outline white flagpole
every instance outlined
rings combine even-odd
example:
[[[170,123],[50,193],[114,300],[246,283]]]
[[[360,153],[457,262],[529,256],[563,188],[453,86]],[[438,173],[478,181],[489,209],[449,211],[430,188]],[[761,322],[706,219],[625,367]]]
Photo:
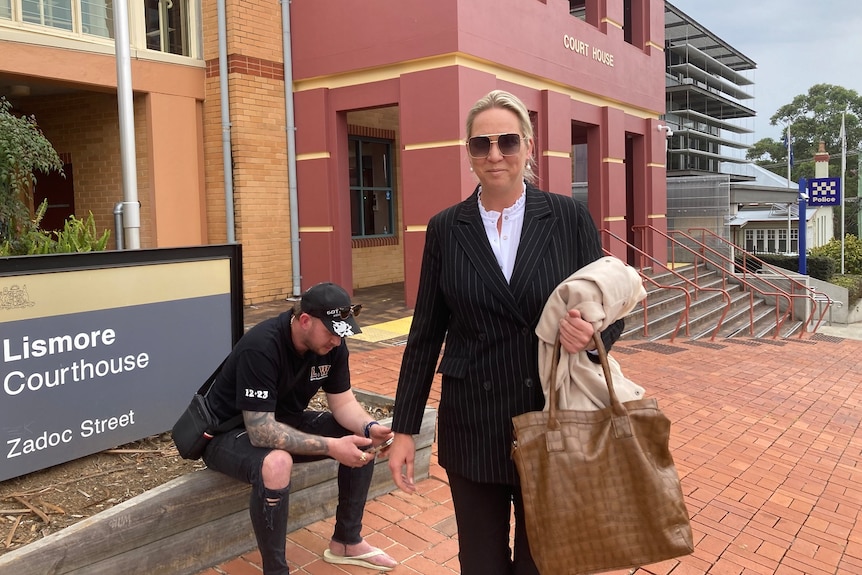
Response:
[[[845,239],[844,200],[846,193],[845,185],[846,179],[846,138],[845,119],[846,109],[842,114],[841,128],[840,135],[842,156],[841,157],[841,246],[841,274],[845,274]]]

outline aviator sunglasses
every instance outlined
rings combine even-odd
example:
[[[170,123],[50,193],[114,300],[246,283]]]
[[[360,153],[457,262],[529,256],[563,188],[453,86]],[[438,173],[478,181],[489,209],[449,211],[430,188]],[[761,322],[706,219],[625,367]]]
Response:
[[[353,304],[355,305],[346,306],[328,310],[324,313],[328,316],[336,316],[343,320],[347,319],[351,314],[356,317],[359,316],[362,308],[362,304]]]
[[[519,134],[513,133],[504,133],[500,134],[494,134],[475,136],[468,139],[466,144],[468,153],[472,158],[485,158],[490,154],[492,143],[496,143],[502,156],[507,156],[516,155],[519,151],[522,138]]]

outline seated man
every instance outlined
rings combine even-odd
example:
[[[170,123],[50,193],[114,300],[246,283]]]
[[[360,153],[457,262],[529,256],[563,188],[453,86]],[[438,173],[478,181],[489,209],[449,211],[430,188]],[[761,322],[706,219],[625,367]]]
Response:
[[[354,318],[362,306],[352,305],[346,290],[329,282],[310,287],[293,309],[260,323],[248,331],[232,350],[207,397],[210,407],[222,422],[242,412],[244,426],[213,437],[203,456],[206,466],[252,485],[249,509],[265,575],[287,575],[289,570],[285,556],[288,513],[288,493],[293,463],[330,457],[338,461],[338,500],[335,530],[323,560],[333,563],[358,565],[388,572],[397,562],[365,541],[360,534],[365,503],[372,478],[374,456],[363,450],[380,444],[392,436],[391,430],[373,420],[351,392],[347,347],[343,338],[361,332]],[[321,387],[325,391],[331,413],[306,410],[311,399]]]

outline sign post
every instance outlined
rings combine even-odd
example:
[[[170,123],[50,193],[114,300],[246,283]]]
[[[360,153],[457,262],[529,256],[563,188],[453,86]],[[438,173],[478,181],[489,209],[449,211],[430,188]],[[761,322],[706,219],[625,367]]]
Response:
[[[800,259],[800,273],[805,274],[805,246],[804,230],[806,229],[805,208],[809,203],[813,206],[843,206],[841,178],[830,177],[828,178],[814,178],[807,180],[800,178],[799,185],[799,215],[800,227],[799,231]]]
[[[798,236],[799,268],[798,270],[801,275],[807,275],[806,254],[807,204],[808,195],[807,190],[807,182],[806,178],[799,178],[799,204],[798,213],[799,223]]]

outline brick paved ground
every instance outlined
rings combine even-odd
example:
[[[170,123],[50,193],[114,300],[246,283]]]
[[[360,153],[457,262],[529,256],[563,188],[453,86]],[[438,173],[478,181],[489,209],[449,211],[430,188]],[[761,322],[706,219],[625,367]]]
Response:
[[[862,394],[862,341],[818,334],[802,340],[738,340],[721,344],[620,342],[613,351],[626,376],[644,386],[672,421],[671,448],[681,477],[695,537],[695,552],[689,556],[641,568],[636,575],[802,575],[859,575],[862,571],[862,529],[859,518],[862,501]],[[367,506],[364,537],[401,561],[392,575],[437,575],[459,573],[456,531],[445,471],[438,466],[434,454],[430,478],[419,483],[419,494],[409,496],[396,492],[374,499]],[[329,566],[320,559],[332,530],[332,519],[313,524],[288,535],[288,555],[293,573],[306,575],[371,574],[366,568]],[[403,347],[384,344],[365,346],[351,355],[355,387],[393,396]],[[260,556],[254,551],[202,572],[206,575],[259,575]],[[439,385],[435,385],[431,405],[439,401]]]

